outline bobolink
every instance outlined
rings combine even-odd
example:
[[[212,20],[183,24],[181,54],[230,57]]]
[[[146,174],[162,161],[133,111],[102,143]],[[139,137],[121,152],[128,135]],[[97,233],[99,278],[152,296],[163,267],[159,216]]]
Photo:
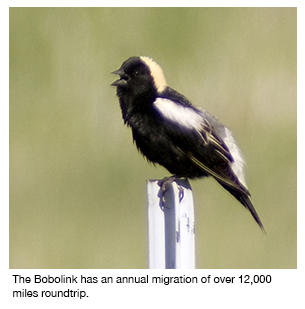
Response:
[[[113,72],[121,77],[111,84],[116,86],[124,123],[132,129],[133,138],[139,150],[149,161],[163,165],[172,175],[171,180],[175,178],[195,178],[211,176],[249,210],[261,229],[264,229],[261,221],[250,199],[250,194],[247,188],[244,175],[244,161],[230,130],[223,125],[213,116],[207,112],[193,106],[188,99],[167,85],[162,69],[155,61],[148,57],[131,57],[124,62],[119,69]]]

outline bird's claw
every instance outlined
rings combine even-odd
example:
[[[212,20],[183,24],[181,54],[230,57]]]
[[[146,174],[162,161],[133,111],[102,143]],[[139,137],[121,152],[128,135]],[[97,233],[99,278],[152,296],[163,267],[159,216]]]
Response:
[[[173,176],[164,178],[163,179],[158,181],[158,185],[160,186],[160,194],[159,192],[160,202],[161,206],[164,207],[165,205],[165,194],[168,190],[168,186],[173,182],[177,179],[176,178],[175,176]],[[178,193],[179,203],[183,200],[184,196],[184,190],[182,186],[180,185],[178,185]]]
[[[179,199],[179,203],[181,203],[182,199],[183,201],[184,195],[184,191],[183,187],[179,185],[178,188],[179,192],[178,195]]]

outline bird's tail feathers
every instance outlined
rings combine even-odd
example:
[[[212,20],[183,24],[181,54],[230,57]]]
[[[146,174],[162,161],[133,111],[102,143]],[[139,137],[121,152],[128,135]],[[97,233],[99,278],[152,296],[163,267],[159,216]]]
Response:
[[[252,216],[264,233],[265,231],[264,227],[251,201],[250,196],[250,195],[245,194],[244,191],[238,190],[227,185],[218,181],[221,185],[235,197],[243,206],[249,210]]]

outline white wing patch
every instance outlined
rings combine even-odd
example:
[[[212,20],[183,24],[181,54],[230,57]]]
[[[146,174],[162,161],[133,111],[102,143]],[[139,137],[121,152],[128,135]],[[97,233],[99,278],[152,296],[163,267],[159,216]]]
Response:
[[[173,121],[180,125],[190,129],[200,130],[202,126],[203,120],[201,115],[191,108],[185,107],[172,101],[168,99],[162,98],[157,98],[153,103],[156,108],[163,116],[169,120]]]
[[[153,103],[156,109],[160,112],[163,117],[176,123],[186,128],[191,129],[196,129],[199,133],[202,128],[203,124],[203,116],[191,108],[185,107],[172,101],[168,99],[162,98],[157,98]],[[247,188],[244,172],[244,167],[245,163],[240,150],[239,149],[231,132],[228,128],[225,128],[225,136],[222,138],[227,147],[234,161],[231,163],[231,167],[241,184]]]
[[[233,171],[236,175],[239,181],[247,188],[246,181],[245,182],[244,167],[245,163],[240,150],[239,149],[231,132],[228,128],[225,128],[225,133],[226,135],[223,140],[224,142],[227,146],[231,154],[234,161],[231,165],[231,167]]]

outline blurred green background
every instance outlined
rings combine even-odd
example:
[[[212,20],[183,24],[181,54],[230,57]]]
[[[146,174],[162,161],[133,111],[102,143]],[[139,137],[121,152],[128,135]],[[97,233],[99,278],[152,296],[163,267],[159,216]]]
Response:
[[[159,178],[169,175],[162,167],[154,167],[143,159],[132,142],[130,130],[124,126],[114,88],[109,85],[116,78],[109,73],[118,68],[127,57],[137,55],[146,55],[154,58],[163,68],[169,85],[183,93],[195,104],[213,113],[233,131],[247,161],[247,180],[255,205],[268,233],[262,233],[248,212],[212,179],[204,179],[191,182],[195,198],[197,261],[197,268],[293,268],[297,267],[296,254],[296,18],[296,8],[10,8],[10,268],[147,268],[146,179]]]

